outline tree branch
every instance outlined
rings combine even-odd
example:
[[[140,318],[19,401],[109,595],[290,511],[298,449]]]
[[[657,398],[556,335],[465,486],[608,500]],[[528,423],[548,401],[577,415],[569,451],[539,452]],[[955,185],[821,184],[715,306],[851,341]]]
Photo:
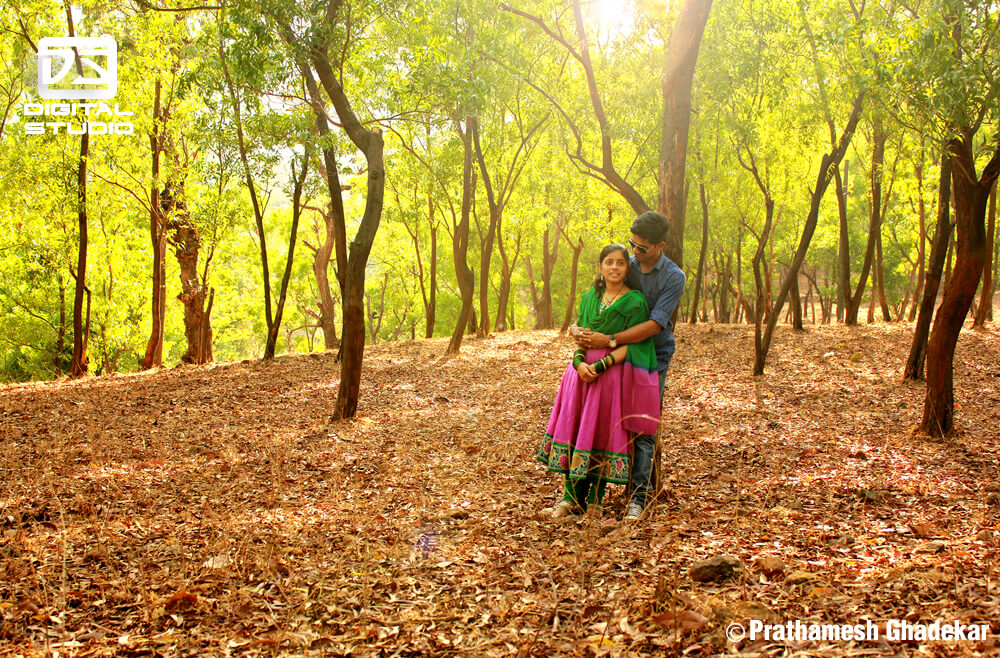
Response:
[[[183,7],[162,7],[154,5],[146,0],[136,0],[137,5],[143,9],[160,12],[183,12],[209,10],[220,10],[225,7],[221,5],[206,5]]]
[[[141,197],[133,190],[116,181],[111,180],[96,172],[94,172],[94,176],[107,183],[117,187],[127,192],[137,200],[143,207],[147,211],[151,211],[151,208],[147,200]]]
[[[581,55],[572,45],[567,42],[563,36],[550,28],[544,20],[537,16],[521,10],[516,9],[505,3],[501,3],[499,8],[519,16],[539,25],[544,32],[551,38],[564,46],[567,50],[574,58],[583,63],[583,59]]]

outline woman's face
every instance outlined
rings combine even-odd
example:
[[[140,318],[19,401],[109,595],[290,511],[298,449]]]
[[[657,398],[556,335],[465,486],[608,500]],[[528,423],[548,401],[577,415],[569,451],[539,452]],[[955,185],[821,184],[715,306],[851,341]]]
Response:
[[[600,270],[607,282],[613,285],[623,282],[628,271],[629,263],[626,253],[622,250],[615,250],[606,255],[600,264]]]

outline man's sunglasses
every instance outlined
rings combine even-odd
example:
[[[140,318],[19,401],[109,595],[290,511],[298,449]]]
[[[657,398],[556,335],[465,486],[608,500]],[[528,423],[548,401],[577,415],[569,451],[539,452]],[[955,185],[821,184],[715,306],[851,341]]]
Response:
[[[650,248],[636,243],[630,238],[626,241],[628,242],[629,246],[638,251],[644,255],[648,252]]]

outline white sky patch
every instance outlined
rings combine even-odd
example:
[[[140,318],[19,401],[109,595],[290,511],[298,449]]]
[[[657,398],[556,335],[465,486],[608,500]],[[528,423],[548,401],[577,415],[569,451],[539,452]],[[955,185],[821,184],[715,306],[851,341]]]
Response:
[[[591,0],[588,8],[590,14],[596,22],[599,41],[613,41],[624,36],[628,36],[636,28],[636,15],[634,6],[630,0]]]

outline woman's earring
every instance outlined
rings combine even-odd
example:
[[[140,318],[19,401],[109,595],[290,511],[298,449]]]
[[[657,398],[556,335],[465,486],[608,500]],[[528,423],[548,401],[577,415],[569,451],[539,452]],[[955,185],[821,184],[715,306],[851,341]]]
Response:
[[[599,279],[602,283],[605,281],[603,273],[600,273],[599,275]]]

